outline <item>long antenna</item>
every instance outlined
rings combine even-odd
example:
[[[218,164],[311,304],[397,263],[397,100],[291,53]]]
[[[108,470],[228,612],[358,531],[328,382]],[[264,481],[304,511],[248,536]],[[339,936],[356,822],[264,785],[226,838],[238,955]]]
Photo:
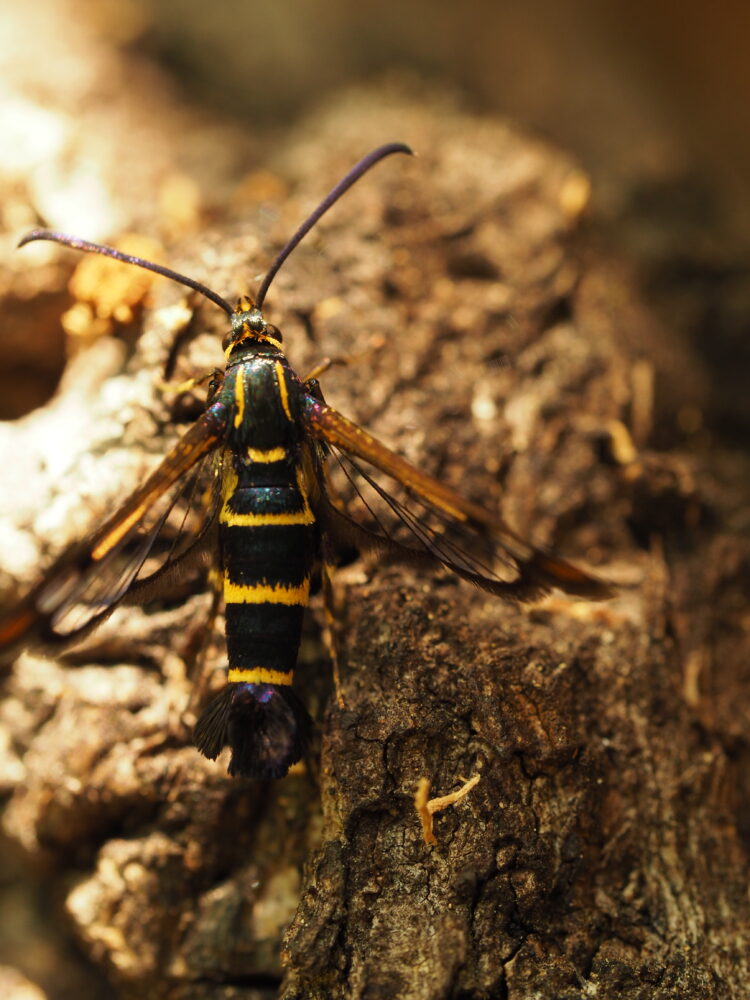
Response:
[[[257,308],[261,310],[266,295],[273,280],[283,263],[304,237],[329,208],[358,180],[372,167],[385,157],[397,153],[404,153],[408,155],[415,155],[405,143],[393,142],[378,147],[357,163],[338,183],[307,219],[300,226],[279,253],[264,278],[259,290],[256,301]]]
[[[387,156],[397,153],[415,154],[405,143],[393,142],[378,147],[362,159],[348,172],[297,230],[279,253],[264,278],[257,297],[256,308],[260,310],[272,281],[286,259],[327,210],[358,180],[372,167]],[[33,241],[50,241],[82,251],[96,253],[119,261],[137,266],[173,280],[198,292],[218,306],[231,317],[234,311],[227,301],[202,283],[179,273],[165,266],[125,253],[107,245],[99,244],[53,230],[39,229],[27,233],[18,244],[19,248]]]
[[[217,305],[231,317],[233,310],[227,301],[203,284],[162,265],[148,261],[142,258],[124,253],[114,248],[55,231],[39,229],[26,234],[18,243],[19,248],[33,241],[43,240],[55,242],[81,251],[97,253],[125,263],[135,265],[176,281],[200,293]]]

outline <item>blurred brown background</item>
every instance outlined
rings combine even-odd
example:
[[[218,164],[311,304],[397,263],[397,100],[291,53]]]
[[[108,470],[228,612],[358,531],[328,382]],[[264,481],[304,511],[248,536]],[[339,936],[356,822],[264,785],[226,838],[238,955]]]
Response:
[[[750,137],[747,108],[750,104],[750,72],[746,45],[750,32],[750,7],[736,0],[719,5],[671,0],[657,5],[641,2],[600,4],[594,0],[507,2],[479,0],[463,5],[437,0],[349,4],[326,0],[297,0],[281,5],[227,0],[208,11],[199,0],[146,1],[138,6],[144,23],[140,40],[180,76],[194,97],[258,123],[280,124],[339,88],[387,70],[401,69],[440,86],[457,85],[478,108],[508,115],[536,129],[578,155],[597,179],[703,171],[707,183],[732,189],[746,225],[750,181]]]

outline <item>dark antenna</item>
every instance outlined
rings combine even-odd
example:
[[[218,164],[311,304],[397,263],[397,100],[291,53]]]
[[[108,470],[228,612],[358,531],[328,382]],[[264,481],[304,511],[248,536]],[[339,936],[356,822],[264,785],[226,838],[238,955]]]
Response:
[[[338,183],[307,219],[300,226],[279,253],[264,278],[259,290],[256,301],[257,308],[261,309],[270,285],[283,263],[304,237],[328,209],[359,179],[372,167],[384,158],[395,153],[414,154],[410,147],[402,143],[394,142],[377,147],[355,165]]]
[[[285,260],[325,212],[359,179],[372,167],[385,157],[396,153],[415,154],[405,143],[393,142],[376,148],[356,164],[331,191],[315,210],[302,224],[278,254],[262,282],[255,306],[260,310],[271,283]],[[203,284],[169,268],[123,252],[106,245],[94,243],[74,236],[51,230],[39,229],[26,234],[18,244],[19,248],[33,241],[50,241],[82,251],[95,253],[149,270],[195,290],[217,305],[231,318],[234,311],[227,301]]]
[[[109,246],[93,243],[80,238],[49,230],[34,230],[23,237],[18,244],[19,248],[33,241],[44,240],[55,242],[81,251],[97,253],[125,263],[132,264],[151,271],[180,283],[200,293],[220,307],[231,317],[233,310],[229,303],[202,283],[181,274],[169,268],[117,250]]]

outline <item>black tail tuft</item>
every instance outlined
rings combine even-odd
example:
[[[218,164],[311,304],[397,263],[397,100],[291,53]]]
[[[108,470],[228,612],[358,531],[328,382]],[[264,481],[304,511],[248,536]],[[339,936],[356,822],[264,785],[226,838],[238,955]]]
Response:
[[[289,686],[267,684],[229,683],[221,693],[212,701],[201,715],[194,730],[194,743],[208,759],[215,759],[226,745],[230,746],[232,754],[228,770],[230,774],[258,779],[275,779],[283,777],[294,763],[300,759],[310,739],[313,724],[308,712]]]

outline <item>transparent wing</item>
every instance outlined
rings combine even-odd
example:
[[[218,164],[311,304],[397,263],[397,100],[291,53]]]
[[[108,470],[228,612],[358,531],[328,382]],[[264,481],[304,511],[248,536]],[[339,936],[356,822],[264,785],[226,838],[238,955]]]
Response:
[[[18,605],[0,616],[0,658],[7,660],[26,645],[54,648],[70,643],[92,629],[124,598],[146,600],[160,579],[198,554],[202,542],[208,538],[219,500],[220,461],[203,461],[223,442],[226,418],[223,406],[214,403],[180,439],[155,470],[88,539],[65,550]]]
[[[496,517],[407,462],[348,419],[312,396],[307,397],[304,416],[311,434],[320,441],[348,484],[349,503],[345,509],[325,494],[320,498],[321,518],[329,532],[356,546],[387,552],[404,561],[415,563],[440,562],[459,576],[496,595],[519,600],[534,599],[554,587],[595,600],[612,596],[610,586],[551,552],[532,546]],[[382,486],[375,469],[395,480],[397,493]]]

